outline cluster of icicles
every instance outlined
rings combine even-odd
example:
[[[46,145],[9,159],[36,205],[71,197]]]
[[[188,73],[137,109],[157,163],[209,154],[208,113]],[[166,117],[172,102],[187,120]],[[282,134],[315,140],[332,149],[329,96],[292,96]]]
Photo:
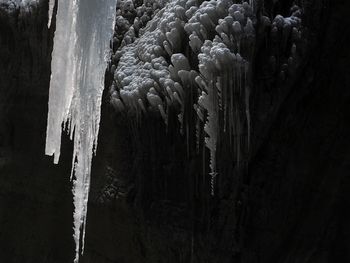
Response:
[[[96,149],[100,118],[100,108],[102,93],[104,86],[104,75],[107,65],[107,60],[110,56],[110,40],[113,34],[116,5],[116,0],[58,0],[55,35],[51,66],[52,73],[50,83],[48,121],[45,154],[54,156],[54,162],[58,163],[60,154],[62,125],[67,130],[74,142],[71,179],[73,179],[74,215],[74,239],[76,243],[76,251],[75,262],[79,262],[79,256],[84,250],[84,242],[91,167],[92,155]],[[48,26],[50,26],[55,4],[55,0],[50,0]]]
[[[253,2],[235,3],[231,0],[218,0],[205,1],[199,5],[196,0],[175,0],[164,6],[142,30],[139,30],[139,22],[144,16],[135,18],[134,23],[130,23],[124,18],[133,6],[127,1],[120,1],[120,18],[117,17],[117,23],[124,20],[125,33],[119,49],[114,53],[112,60],[114,64],[111,68],[114,75],[114,81],[111,88],[111,102],[117,111],[127,111],[139,115],[148,111],[159,111],[166,124],[168,120],[168,107],[179,107],[179,120],[182,126],[188,125],[184,120],[186,90],[194,87],[198,95],[192,106],[197,113],[199,119],[205,123],[204,129],[207,135],[205,139],[206,146],[210,151],[210,166],[212,178],[212,185],[216,174],[216,149],[220,125],[218,120],[223,119],[225,131],[235,138],[233,144],[236,149],[238,161],[240,157],[240,136],[243,132],[242,124],[249,127],[249,85],[248,76],[250,69],[251,50],[255,40]],[[189,53],[197,58],[196,66],[188,59]],[[185,54],[182,43],[188,43],[191,50]],[[140,10],[142,6],[137,8],[136,13]],[[140,36],[136,37],[135,30]]]
[[[107,58],[112,57],[110,69],[114,77],[110,92],[110,102],[118,112],[123,112],[138,117],[151,112],[159,114],[167,125],[170,107],[177,109],[181,132],[188,130],[189,121],[185,112],[194,111],[198,122],[202,122],[205,133],[205,145],[210,151],[210,161],[212,194],[214,194],[214,181],[218,171],[216,164],[216,153],[221,134],[228,137],[238,166],[244,147],[249,148],[250,121],[249,98],[251,87],[250,78],[257,20],[254,10],[255,1],[211,0],[200,3],[196,0],[146,0],[142,3],[128,0],[78,0],[58,0],[55,37],[52,58],[52,73],[50,85],[49,108],[46,147],[46,154],[53,155],[55,163],[59,161],[62,128],[67,129],[74,142],[74,149],[71,174],[75,176],[73,189],[75,210],[74,215],[74,237],[76,244],[76,263],[79,259],[80,250],[84,251],[84,241],[92,155],[96,148],[99,127],[101,98],[103,89],[103,80]],[[269,18],[261,16],[262,25],[271,28],[271,35],[291,31],[295,39],[300,37],[300,10],[294,6],[293,15],[287,18],[278,15],[271,23]],[[281,75],[286,74],[295,57],[296,45],[293,43],[288,64],[283,64]],[[56,0],[50,0],[48,25],[49,27]],[[110,49],[109,42],[113,38],[113,54],[109,54]],[[79,244],[82,236],[82,248]]]
[[[216,157],[218,138],[222,129],[229,139],[238,165],[243,151],[247,152],[250,142],[250,117],[249,106],[251,63],[255,41],[255,30],[257,19],[254,9],[257,2],[251,1],[215,0],[205,1],[200,4],[198,0],[175,0],[165,4],[161,1],[146,1],[138,7],[131,0],[122,0],[118,2],[116,29],[114,37],[114,51],[111,69],[114,79],[110,92],[111,103],[118,112],[125,112],[135,115],[137,119],[148,112],[159,112],[167,125],[169,108],[178,108],[181,131],[188,130],[187,123],[184,119],[188,97],[194,95],[188,91],[196,90],[197,98],[190,106],[197,114],[199,120],[203,122],[206,135],[205,144],[210,151],[211,187],[214,195],[214,179],[217,174]],[[291,30],[297,32],[300,25],[300,9],[294,5],[292,16],[285,18],[279,15],[271,22],[267,16],[260,17],[262,26],[271,28],[271,36],[281,31],[288,33]],[[292,63],[296,48],[293,44],[290,63]],[[153,5],[153,14],[146,10]],[[286,67],[280,73],[285,74]]]
[[[30,11],[32,7],[37,7],[39,3],[39,0],[0,0],[0,7],[1,9],[5,9],[6,11],[11,12],[17,10],[18,10],[21,12],[28,12]]]

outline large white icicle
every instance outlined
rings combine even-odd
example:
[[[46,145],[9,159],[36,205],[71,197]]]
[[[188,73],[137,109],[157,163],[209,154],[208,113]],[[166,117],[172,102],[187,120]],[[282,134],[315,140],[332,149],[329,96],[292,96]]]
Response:
[[[45,151],[47,155],[54,155],[54,162],[58,164],[60,153],[61,135],[62,127],[65,123],[72,140],[74,136],[74,147],[72,173],[76,176],[73,184],[74,206],[74,237],[76,244],[76,254],[75,263],[79,260],[80,240],[82,236],[82,247],[81,252],[83,252],[88,198],[92,155],[96,148],[100,118],[100,107],[104,81],[104,73],[107,65],[106,61],[109,57],[109,44],[113,34],[116,5],[116,0],[58,0],[58,6],[51,68],[52,72],[50,85],[48,123],[47,128],[46,147]]]

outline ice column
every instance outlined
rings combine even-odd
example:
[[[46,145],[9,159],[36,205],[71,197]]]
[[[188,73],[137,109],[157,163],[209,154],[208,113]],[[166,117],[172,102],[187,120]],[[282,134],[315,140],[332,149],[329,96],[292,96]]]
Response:
[[[52,71],[50,85],[48,122],[47,126],[46,149],[46,155],[54,155],[54,162],[58,163],[60,154],[61,134],[64,125],[74,142],[72,173],[74,175],[73,190],[75,211],[74,212],[74,237],[76,244],[76,254],[75,263],[79,260],[79,252],[84,250],[84,241],[91,166],[92,156],[97,144],[100,116],[100,108],[102,93],[104,85],[104,75],[110,50],[109,44],[113,34],[116,5],[116,0],[58,0],[58,6],[51,66]],[[82,248],[79,244],[82,237]]]

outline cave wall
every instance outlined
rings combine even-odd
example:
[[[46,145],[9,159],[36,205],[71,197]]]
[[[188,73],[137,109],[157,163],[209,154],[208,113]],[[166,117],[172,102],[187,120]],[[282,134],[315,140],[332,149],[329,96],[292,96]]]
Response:
[[[189,139],[179,133],[179,125],[175,118],[170,120],[167,128],[159,116],[146,116],[138,122],[130,121],[130,116],[116,113],[109,103],[108,90],[104,92],[98,150],[93,162],[91,190],[88,211],[85,253],[81,261],[101,263],[108,262],[128,263],[183,262],[233,262],[252,263],[265,262],[296,263],[349,262],[349,183],[348,174],[350,157],[349,118],[350,93],[348,89],[350,62],[348,47],[350,34],[347,13],[350,4],[340,1],[303,1],[305,36],[307,40],[299,70],[283,85],[276,74],[267,74],[265,68],[269,35],[259,34],[255,60],[254,89],[252,93],[252,148],[246,167],[238,173],[225,155],[220,156],[224,171],[218,182],[218,194],[212,197],[210,193],[209,165],[196,152],[195,135]],[[0,9],[0,150],[0,260],[6,262],[72,262],[74,247],[72,236],[72,202],[70,172],[72,144],[63,137],[62,157],[59,165],[53,165],[51,158],[44,156],[44,149],[53,29],[46,29],[47,3],[42,2],[38,9],[34,9],[28,14],[13,13],[9,15]],[[265,1],[265,12],[272,17],[280,13],[287,16],[292,1]],[[106,87],[111,82],[111,76],[106,72]]]
[[[44,155],[46,130],[47,109],[53,29],[47,30],[47,4],[43,0],[38,8],[32,8],[29,13],[16,10],[10,13],[0,7],[0,179],[0,262],[72,262],[74,245],[72,237],[72,214],[73,210],[71,188],[71,184],[69,180],[72,147],[68,139],[64,137],[62,162],[59,166],[55,166],[52,159]]]
[[[268,131],[265,139],[250,163],[247,209],[246,232],[245,241],[247,262],[332,262],[349,261],[349,227],[347,223],[349,218],[348,175],[349,152],[347,135],[350,127],[348,121],[349,92],[346,86],[349,81],[349,53],[347,49],[350,33],[347,26],[339,28],[349,23],[346,14],[350,4],[341,1],[323,2],[323,6],[311,1],[305,5],[305,25],[308,31],[310,44],[304,58],[305,62],[300,73],[283,101]]]

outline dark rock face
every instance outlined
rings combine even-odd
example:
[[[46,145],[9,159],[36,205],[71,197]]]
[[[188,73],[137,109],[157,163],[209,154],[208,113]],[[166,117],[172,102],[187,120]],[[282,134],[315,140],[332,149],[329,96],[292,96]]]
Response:
[[[226,155],[220,156],[222,172],[217,183],[218,195],[210,197],[210,180],[208,167],[196,153],[196,144],[194,138],[187,139],[178,133],[179,128],[174,115],[167,129],[159,117],[149,116],[136,123],[127,116],[115,114],[106,91],[104,95],[98,151],[93,163],[92,181],[88,213],[85,252],[81,262],[156,263],[202,262],[282,263],[301,262],[314,263],[350,261],[349,248],[349,197],[350,184],[348,173],[350,160],[349,119],[350,92],[346,86],[349,82],[350,54],[347,47],[350,40],[350,29],[347,15],[350,5],[343,1],[323,2],[303,1],[306,44],[300,68],[286,84],[281,84],[276,74],[266,74],[265,65],[271,48],[268,35],[261,33],[257,47],[252,96],[252,147],[250,157],[244,170],[237,172]],[[72,262],[74,247],[72,236],[72,198],[69,182],[72,144],[64,137],[60,165],[54,166],[50,158],[44,156],[50,58],[53,32],[46,29],[46,2],[26,16],[17,13],[10,15],[0,11],[0,262]],[[292,1],[265,1],[265,11],[272,17],[279,13],[287,15]],[[107,73],[106,84],[111,80]]]
[[[53,165],[51,158],[44,155],[48,96],[48,87],[50,72],[50,62],[53,32],[48,30],[46,26],[47,20],[46,4],[42,4],[38,9],[33,8],[29,14],[17,12],[9,14],[0,9],[0,158],[0,262],[72,262],[74,245],[72,238],[72,215],[73,207],[72,202],[71,185],[69,180],[71,151],[71,147],[66,138],[63,146],[64,152],[62,163],[58,166]]]

